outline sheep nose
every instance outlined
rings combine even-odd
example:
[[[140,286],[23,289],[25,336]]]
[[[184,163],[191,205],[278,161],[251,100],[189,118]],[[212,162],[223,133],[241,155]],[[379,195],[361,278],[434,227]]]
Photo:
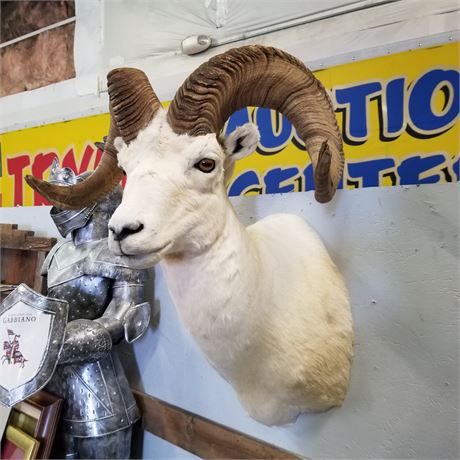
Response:
[[[142,223],[135,223],[131,224],[128,224],[124,226],[119,229],[117,229],[113,226],[109,226],[109,230],[111,231],[113,235],[113,239],[116,241],[121,241],[125,239],[127,237],[134,234],[138,233],[143,230],[144,226]]]

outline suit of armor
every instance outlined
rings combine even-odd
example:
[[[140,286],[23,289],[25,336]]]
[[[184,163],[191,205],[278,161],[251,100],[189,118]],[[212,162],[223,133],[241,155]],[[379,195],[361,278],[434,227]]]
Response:
[[[59,457],[72,458],[129,458],[132,426],[139,417],[139,412],[129,387],[125,374],[113,345],[124,339],[129,342],[136,340],[147,328],[150,316],[150,305],[143,302],[143,280],[146,274],[130,268],[109,253],[107,243],[107,222],[121,199],[121,187],[117,187],[110,195],[97,205],[77,211],[68,211],[52,208],[51,215],[61,234],[68,237],[55,245],[42,266],[42,274],[47,276],[48,296],[65,300],[69,303],[69,313],[65,339],[56,371],[46,389],[66,400],[62,419]],[[80,181],[86,175],[76,176],[67,168],[59,169],[56,163],[52,169],[50,182],[59,183],[63,185]]]

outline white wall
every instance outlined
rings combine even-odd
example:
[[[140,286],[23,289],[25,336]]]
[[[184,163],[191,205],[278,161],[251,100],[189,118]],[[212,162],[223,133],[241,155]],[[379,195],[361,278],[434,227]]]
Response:
[[[240,218],[247,224],[274,212],[289,212],[301,216],[319,232],[346,280],[351,294],[356,340],[350,392],[343,407],[323,414],[304,415],[292,426],[268,428],[250,419],[241,408],[233,390],[208,363],[181,323],[169,296],[161,271],[157,269],[153,288],[148,289],[149,301],[162,312],[159,329],[151,329],[134,346],[134,359],[128,346],[122,349],[123,360],[133,386],[174,404],[251,435],[313,459],[328,458],[458,458],[459,380],[458,376],[459,344],[458,304],[459,294],[459,207],[460,185],[456,184],[379,188],[338,191],[333,202],[327,205],[317,205],[311,192],[232,199]],[[15,222],[44,234],[57,234],[48,215],[48,207],[1,209],[0,222]],[[142,448],[143,458],[190,458],[190,454],[146,433]]]
[[[182,326],[167,291],[161,271],[156,271],[155,300],[162,307],[159,331],[150,331],[134,348],[140,378],[138,384],[146,392],[211,419],[311,458],[458,458],[458,315],[459,263],[458,250],[459,184],[418,187],[366,189],[338,192],[336,201],[325,207],[314,202],[311,193],[291,194],[232,200],[246,225],[274,212],[290,212],[305,218],[321,235],[344,276],[350,290],[355,328],[355,356],[349,395],[343,407],[323,414],[302,416],[293,426],[268,428],[250,419],[241,408],[233,390],[210,366]],[[144,446],[144,458],[157,458],[158,439],[147,435]],[[162,456],[179,456],[175,449],[162,447]]]

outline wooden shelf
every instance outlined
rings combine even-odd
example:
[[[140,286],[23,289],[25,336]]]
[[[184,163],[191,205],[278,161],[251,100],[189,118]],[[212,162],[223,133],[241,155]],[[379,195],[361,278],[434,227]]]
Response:
[[[18,229],[16,224],[4,224],[0,224],[1,280],[1,285],[17,285],[23,282],[38,292],[44,293],[44,278],[40,275],[40,271],[47,254],[56,243],[56,238],[35,237],[33,231],[27,231]],[[2,289],[0,293],[0,300],[2,300],[9,292]]]

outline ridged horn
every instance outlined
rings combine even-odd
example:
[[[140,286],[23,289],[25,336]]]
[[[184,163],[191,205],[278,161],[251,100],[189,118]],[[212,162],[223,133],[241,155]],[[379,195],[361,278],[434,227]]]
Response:
[[[138,69],[130,68],[119,68],[111,71],[108,75],[108,89],[114,117],[118,128],[124,141],[128,144],[135,139],[140,131],[148,125],[161,105],[144,72]]]
[[[29,175],[25,179],[30,186],[53,204],[62,209],[81,209],[99,200],[106,195],[116,186],[123,176],[123,171],[118,168],[117,152],[113,144],[116,137],[121,136],[127,144],[136,138],[140,130],[146,127],[161,105],[153,90],[146,75],[141,70],[129,68],[113,69],[108,75],[108,88],[110,103],[110,127],[101,161],[95,171],[84,181],[72,186],[60,186],[46,182]]]
[[[168,120],[173,130],[179,134],[187,133],[193,136],[219,132],[232,113],[247,106],[255,106],[273,109],[285,115],[298,131],[305,143],[314,168],[315,196],[317,201],[328,202],[334,194],[343,172],[344,158],[342,140],[335,116],[333,107],[326,91],[321,83],[303,63],[291,55],[276,48],[252,45],[232,49],[211,59],[196,69],[185,81],[176,93],[175,97],[168,110]]]

